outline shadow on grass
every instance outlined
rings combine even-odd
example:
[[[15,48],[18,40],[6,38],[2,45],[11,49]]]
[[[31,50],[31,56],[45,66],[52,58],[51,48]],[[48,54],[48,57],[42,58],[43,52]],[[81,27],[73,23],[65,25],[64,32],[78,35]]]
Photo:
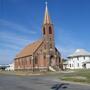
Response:
[[[68,88],[68,85],[70,84],[66,83],[62,83],[60,84],[56,84],[51,87],[51,89],[56,90],[64,89]]]

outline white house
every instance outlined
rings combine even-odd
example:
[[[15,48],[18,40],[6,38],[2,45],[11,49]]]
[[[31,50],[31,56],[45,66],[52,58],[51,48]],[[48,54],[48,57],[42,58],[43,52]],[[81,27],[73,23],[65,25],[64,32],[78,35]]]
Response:
[[[14,63],[13,63],[9,64],[9,66],[4,70],[10,71],[14,71]]]
[[[87,51],[83,49],[77,49],[75,52],[67,57],[68,59],[67,64],[67,68],[72,69],[83,69],[84,68],[89,69],[90,67],[90,53]]]

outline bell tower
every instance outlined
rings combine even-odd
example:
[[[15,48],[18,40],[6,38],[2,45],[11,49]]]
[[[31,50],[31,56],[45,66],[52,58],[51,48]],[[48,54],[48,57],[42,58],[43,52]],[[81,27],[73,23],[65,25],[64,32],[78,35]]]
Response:
[[[43,37],[45,41],[45,46],[47,50],[47,51],[52,51],[53,54],[55,50],[54,39],[54,30],[53,25],[50,18],[47,5],[47,1],[46,4],[46,5],[44,18],[43,27],[42,26]],[[49,52],[49,53],[50,53],[51,52]]]

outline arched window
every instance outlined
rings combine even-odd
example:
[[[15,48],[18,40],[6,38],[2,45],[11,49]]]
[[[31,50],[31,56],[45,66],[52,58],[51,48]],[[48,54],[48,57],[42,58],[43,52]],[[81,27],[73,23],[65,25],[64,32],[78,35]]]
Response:
[[[59,63],[61,63],[61,58],[59,56]]]
[[[39,57],[35,56],[35,62],[34,60],[35,64],[38,64],[38,58]]]
[[[44,59],[46,59],[46,53],[44,53],[43,56]]]
[[[29,64],[31,64],[31,57],[29,57]]]
[[[44,45],[44,49],[46,49],[46,45]]]
[[[52,48],[52,44],[50,44],[50,48]]]
[[[49,34],[52,34],[52,29],[53,28],[49,27]]]
[[[45,26],[43,29],[43,33],[45,36]]]

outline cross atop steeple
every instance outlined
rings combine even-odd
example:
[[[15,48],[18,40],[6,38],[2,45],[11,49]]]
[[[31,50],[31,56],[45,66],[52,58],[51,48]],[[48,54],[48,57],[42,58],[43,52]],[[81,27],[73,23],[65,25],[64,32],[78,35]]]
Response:
[[[51,22],[50,17],[48,12],[48,8],[47,4],[49,3],[45,2],[46,6],[45,10],[44,23],[45,24],[51,24]]]
[[[45,3],[47,7],[48,2],[46,1]]]

